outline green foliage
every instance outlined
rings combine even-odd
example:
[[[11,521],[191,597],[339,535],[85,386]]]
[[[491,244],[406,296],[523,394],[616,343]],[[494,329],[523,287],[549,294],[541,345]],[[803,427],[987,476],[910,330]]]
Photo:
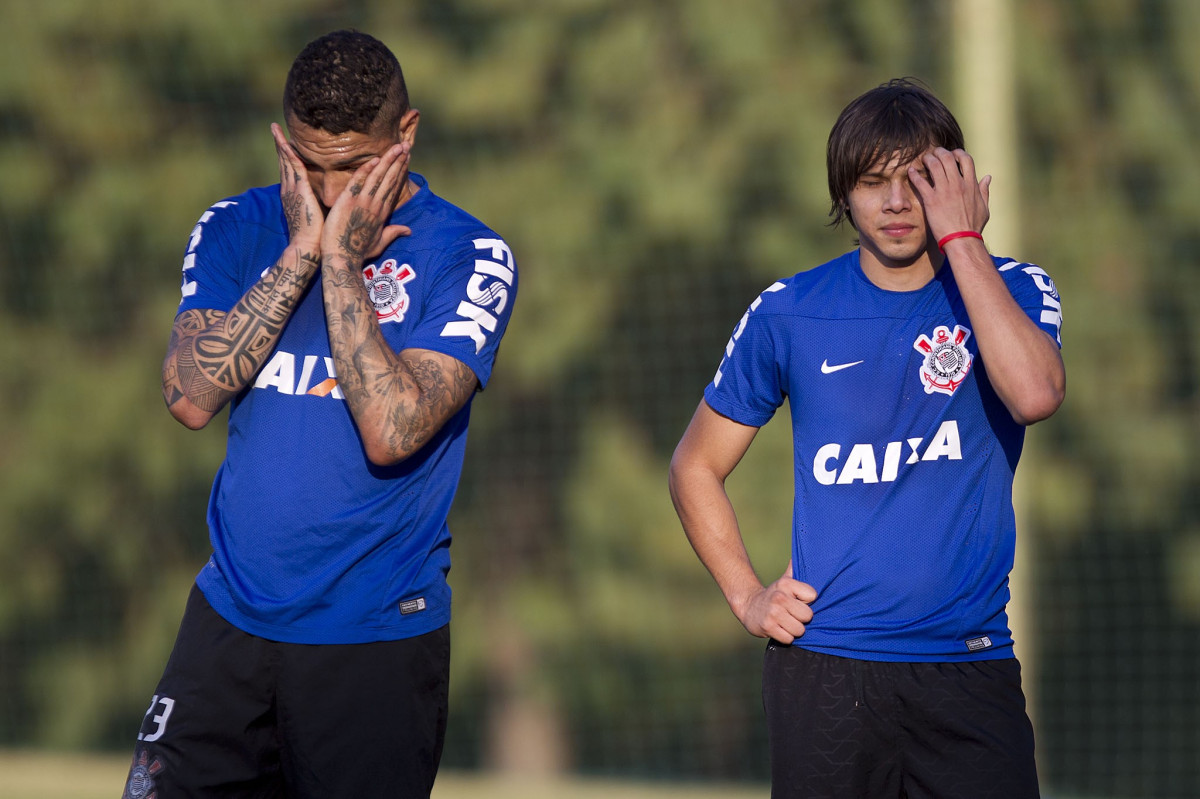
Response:
[[[521,297],[493,381],[476,406],[466,473],[454,515],[456,600],[453,719],[446,759],[464,767],[492,761],[518,715],[567,736],[559,762],[581,770],[762,778],[762,737],[754,695],[759,644],[743,632],[679,531],[666,491],[666,463],[744,307],[769,283],[849,249],[850,236],[827,229],[824,140],[840,107],[863,90],[896,75],[919,75],[953,106],[948,0],[861,3],[691,0],[500,0],[181,2],[18,0],[5,9],[10,41],[0,55],[0,335],[8,346],[0,420],[0,743],[127,747],[167,654],[189,582],[207,555],[203,507],[224,446],[221,421],[197,435],[174,425],[159,404],[158,371],[176,299],[179,263],[192,224],[213,201],[277,179],[270,133],[289,60],[310,37],[337,27],[361,27],[395,47],[422,119],[414,165],[440,193],[493,225],[511,244],[522,269]],[[1171,699],[1138,693],[1145,707],[1200,707],[1191,672],[1200,638],[1200,458],[1200,330],[1200,54],[1200,6],[1187,0],[1017,3],[1021,254],[1049,269],[1065,296],[1068,401],[1057,417],[1032,429],[1022,480],[1024,530],[1036,535],[1040,709],[1047,778],[1074,790],[1184,796],[1200,783],[1193,764],[1200,718],[1135,711],[1145,743],[1132,755],[1104,707],[1122,679],[1089,664],[1127,655],[1130,680],[1173,686]],[[766,580],[786,565],[792,494],[789,430],[782,410],[729,481],[752,554]],[[1152,627],[1123,607],[1130,594],[1155,618]]]

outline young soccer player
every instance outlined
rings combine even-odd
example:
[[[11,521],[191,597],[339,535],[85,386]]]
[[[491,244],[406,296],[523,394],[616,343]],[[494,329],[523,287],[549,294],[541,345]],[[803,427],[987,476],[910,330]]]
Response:
[[[716,374],[677,448],[670,469],[671,493],[687,536],[739,620],[754,635],[768,638],[763,678],[774,797],[958,797],[1015,799],[1038,796],[1033,740],[1005,610],[1016,539],[1011,487],[1026,427],[1053,414],[1064,398],[1065,373],[1060,354],[1060,300],[1052,279],[1038,266],[988,254],[982,234],[989,215],[990,177],[979,180],[955,118],[932,93],[913,81],[895,80],[863,94],[844,109],[828,138],[827,166],[834,224],[849,222],[857,233],[857,248],[830,262],[772,284],[754,301],[735,329]],[[789,568],[765,587],[752,569],[724,483],[761,427],[787,398],[794,439],[795,504]]]

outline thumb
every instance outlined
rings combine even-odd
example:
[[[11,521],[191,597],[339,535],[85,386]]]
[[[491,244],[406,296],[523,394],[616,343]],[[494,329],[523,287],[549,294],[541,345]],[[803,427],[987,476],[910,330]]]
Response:
[[[787,568],[780,579],[793,580],[795,587],[791,594],[803,602],[810,603],[816,600],[818,594],[815,588],[807,583],[797,580],[793,574],[794,561],[790,559]]]
[[[374,258],[380,255],[398,238],[411,235],[411,228],[403,225],[389,225],[380,230],[379,243],[375,251],[369,254],[368,258]]]
[[[403,225],[387,225],[381,232],[381,240],[385,249],[389,245],[398,238],[411,235],[411,228]]]

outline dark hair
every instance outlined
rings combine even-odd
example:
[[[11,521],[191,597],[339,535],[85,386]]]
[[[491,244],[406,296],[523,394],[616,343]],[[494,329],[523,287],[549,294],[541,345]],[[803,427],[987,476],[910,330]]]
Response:
[[[394,54],[381,42],[367,34],[350,30],[339,30],[325,35],[309,43],[293,62],[287,77],[283,100],[284,112],[308,126],[335,134],[350,131],[369,134],[377,124],[393,124],[409,109],[409,98],[400,65]]]
[[[953,115],[927,88],[914,79],[898,77],[859,96],[842,111],[830,134],[827,149],[827,168],[831,207],[832,227],[849,218],[848,197],[860,178],[882,158],[896,155],[902,165],[909,162],[931,147],[940,146],[952,150],[964,147],[963,133]]]

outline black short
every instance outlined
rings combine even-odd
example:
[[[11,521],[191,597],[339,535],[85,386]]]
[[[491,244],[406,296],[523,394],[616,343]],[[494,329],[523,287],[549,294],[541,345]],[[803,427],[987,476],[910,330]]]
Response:
[[[855,797],[924,799],[928,798],[1027,799],[1039,796],[1032,731],[1020,682],[1020,664],[1014,659],[952,663],[903,663],[867,661],[830,656],[771,641],[764,657],[763,695],[768,725],[773,799]]]
[[[193,588],[173,651],[142,724],[124,796],[128,799],[191,797],[429,797],[440,759],[446,726],[450,643],[448,626],[412,639],[352,645],[300,645],[274,642],[245,633],[218,616],[197,588]]]

